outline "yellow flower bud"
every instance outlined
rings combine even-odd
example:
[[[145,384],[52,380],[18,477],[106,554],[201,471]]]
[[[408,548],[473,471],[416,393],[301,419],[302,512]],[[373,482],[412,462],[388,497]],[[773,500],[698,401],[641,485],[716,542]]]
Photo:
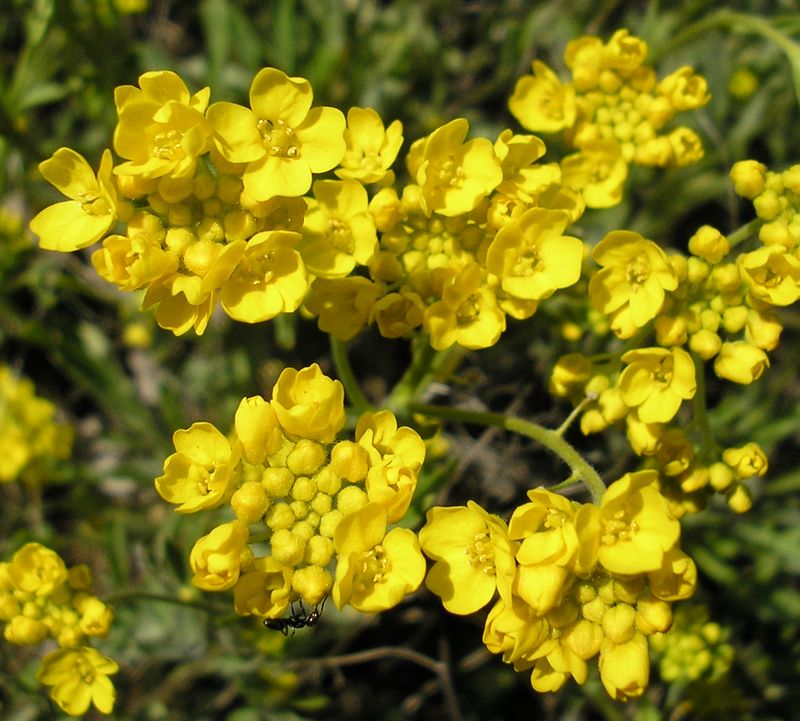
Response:
[[[305,519],[310,511],[311,510],[309,505],[306,501],[302,501],[294,500],[289,503],[289,506],[293,514],[296,519]]]
[[[711,486],[718,491],[722,491],[729,487],[734,479],[734,473],[726,463],[716,462],[708,468],[709,475],[708,479]]]
[[[616,644],[607,640],[602,643],[599,664],[601,680],[609,695],[616,700],[624,700],[640,696],[649,682],[649,658],[647,641],[641,633],[635,633],[626,643]]]
[[[306,503],[310,502],[317,495],[317,487],[315,482],[311,479],[303,476],[304,477],[297,478],[291,490],[291,497],[296,501],[300,501]]]
[[[325,450],[322,445],[313,441],[304,438],[299,440],[287,458],[287,467],[296,475],[310,475],[317,471],[325,461]]]
[[[782,330],[782,326],[778,317],[775,313],[769,312],[764,312],[751,309],[748,314],[747,324],[745,330],[745,336],[746,340],[764,351],[770,351],[777,347]]]
[[[714,371],[720,377],[741,384],[748,384],[758,379],[769,365],[769,360],[766,354],[761,349],[743,341],[736,341],[723,343],[714,363]]]
[[[651,596],[647,596],[638,600],[636,607],[636,629],[646,636],[656,632],[665,632],[670,628],[672,621],[672,608],[670,603]]]
[[[339,492],[336,497],[336,501],[337,509],[345,516],[349,515],[367,504],[368,500],[367,493],[358,486],[352,485],[346,487]]]
[[[300,370],[289,368],[284,369],[273,389],[271,404],[282,426],[287,433],[300,437],[327,443],[331,442],[344,425],[345,419],[343,400],[345,393],[340,382],[324,375],[316,363],[308,367]]]
[[[709,470],[704,466],[696,466],[691,468],[688,472],[681,476],[680,481],[680,489],[686,493],[692,493],[701,489],[707,486],[709,481]]]
[[[282,498],[288,496],[295,481],[294,475],[288,468],[274,467],[269,467],[264,469],[261,482],[268,496],[272,498]]]
[[[691,253],[704,259],[712,263],[718,263],[730,250],[730,246],[726,237],[715,228],[709,225],[705,225],[700,227],[689,241],[688,248]]]
[[[747,322],[748,316],[748,308],[743,305],[738,305],[726,308],[723,313],[722,321],[725,331],[731,334],[735,334],[742,330]]]
[[[333,538],[336,529],[344,516],[340,510],[335,509],[324,514],[320,520],[319,531],[320,534],[328,538]]]
[[[266,522],[267,526],[274,531],[289,529],[295,521],[295,516],[289,505],[285,503],[278,503],[271,506],[267,515]]]
[[[739,448],[730,448],[725,450],[722,457],[724,462],[731,468],[739,479],[745,479],[754,476],[764,476],[768,468],[768,463],[766,455],[759,445],[753,442],[750,442]]]
[[[341,441],[335,445],[331,451],[330,467],[339,476],[352,483],[359,483],[366,478],[369,465],[369,457],[366,449],[353,441]]]
[[[332,496],[336,494],[341,487],[342,483],[341,477],[329,465],[323,467],[315,474],[313,479],[317,486],[319,492]]]
[[[277,453],[281,446],[283,437],[275,412],[269,403],[261,395],[242,399],[235,414],[235,428],[237,436],[241,441],[244,449],[243,453],[248,463],[259,464],[264,463],[267,456]]]
[[[738,289],[741,284],[741,279],[739,269],[737,265],[733,263],[726,263],[714,267],[711,274],[714,282],[721,291],[730,291]]]
[[[269,499],[262,485],[259,481],[248,481],[241,486],[233,495],[230,502],[232,508],[238,519],[246,523],[254,523],[262,518],[267,511],[269,504]]]
[[[296,570],[293,575],[292,580],[292,588],[308,606],[317,606],[329,592],[333,584],[333,580],[329,571],[316,565],[310,565]]]
[[[49,634],[47,625],[41,620],[20,615],[12,618],[5,627],[4,632],[4,636],[8,642],[18,645],[35,645],[41,643]]]
[[[315,528],[307,519],[298,521],[291,527],[291,532],[306,542],[315,535]]]
[[[586,619],[582,619],[566,630],[561,638],[561,642],[581,659],[586,660],[593,657],[599,652],[603,638],[603,633],[600,626]]]
[[[239,520],[220,525],[196,542],[190,554],[190,565],[194,574],[192,584],[204,590],[213,591],[221,591],[232,587],[238,579],[240,571],[240,556],[247,543],[249,535],[247,525]]]
[[[334,549],[334,544],[332,539],[328,537],[320,535],[314,535],[306,543],[304,562],[310,565],[316,565],[322,567],[326,567],[330,562],[333,557]]]
[[[708,360],[714,357],[719,351],[722,345],[722,340],[718,334],[708,329],[703,328],[692,334],[689,340],[689,347],[691,351],[697,354],[704,360]]]
[[[633,607],[626,603],[620,603],[607,610],[603,618],[602,627],[606,638],[613,643],[618,644],[627,642],[633,637],[635,630],[635,611]]]
[[[654,321],[657,343],[662,346],[680,346],[685,344],[688,338],[687,331],[687,325],[685,320],[682,316],[674,317],[663,315],[659,315]]]
[[[743,513],[748,511],[752,505],[752,498],[749,489],[741,483],[735,483],[728,495],[727,500],[729,506],[735,513]]]
[[[305,540],[288,529],[279,529],[273,533],[270,541],[272,555],[277,561],[286,566],[294,567],[302,561],[305,549]]]
[[[763,192],[765,185],[766,166],[754,160],[745,160],[735,163],[731,170],[730,175],[736,194],[751,200]]]

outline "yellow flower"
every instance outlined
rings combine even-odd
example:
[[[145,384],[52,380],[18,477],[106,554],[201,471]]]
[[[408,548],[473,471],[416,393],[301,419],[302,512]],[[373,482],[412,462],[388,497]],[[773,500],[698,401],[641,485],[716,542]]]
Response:
[[[378,113],[371,108],[351,107],[347,113],[347,127],[344,133],[347,149],[341,161],[341,167],[334,171],[339,178],[357,180],[363,183],[389,184],[394,182],[394,173],[390,169],[398,154],[403,143],[402,126],[400,120],[395,120],[386,129]]]
[[[532,208],[515,220],[511,221],[499,230],[486,251],[486,269],[498,277],[503,291],[516,298],[538,301],[548,297],[558,289],[568,287],[577,282],[580,276],[583,253],[583,243],[577,238],[562,234],[570,221],[566,212]]]
[[[670,512],[668,503],[656,488],[658,477],[657,471],[641,471],[626,474],[607,489],[603,497],[600,508],[600,537],[599,562],[608,571],[615,574],[632,575],[660,569],[667,553],[676,546],[680,533],[680,525]]]
[[[769,366],[769,358],[763,350],[745,341],[724,342],[714,362],[714,371],[718,377],[742,384],[748,384],[758,379]]]
[[[263,464],[267,457],[278,452],[284,440],[275,412],[270,404],[260,395],[242,399],[235,414],[235,424],[236,435],[242,443],[243,454],[248,463],[255,464]]]
[[[481,270],[477,263],[471,262],[458,271],[445,283],[442,293],[442,300],[434,303],[426,309],[424,316],[424,325],[430,336],[431,346],[437,350],[445,350],[455,343],[470,349],[486,348],[495,344],[505,329],[505,315],[499,307],[494,292],[482,285]]]
[[[174,252],[162,250],[161,241],[156,233],[134,232],[130,235],[110,235],[103,240],[102,247],[93,253],[90,261],[98,274],[107,281],[126,291],[137,290],[171,275],[177,271],[179,262],[178,256]]]
[[[115,94],[119,121],[114,133],[114,150],[129,161],[115,168],[115,173],[122,175],[137,175],[146,178],[157,178],[162,176],[181,177],[192,176],[195,171],[197,158],[211,148],[211,129],[204,116],[210,93],[208,87],[191,96],[182,78],[169,70],[143,73],[139,78],[139,87],[123,86],[117,88]]]
[[[369,210],[369,200],[365,189],[359,182],[352,180],[338,181],[325,180],[315,182],[313,186],[314,199],[310,201],[303,223],[302,234],[303,239],[299,247],[299,251],[310,271],[317,276],[331,278],[348,276],[357,265],[367,265],[377,248],[377,235],[375,225]]]
[[[344,399],[344,390],[340,381],[331,379],[323,374],[317,363],[300,370],[289,368],[284,369],[273,388],[271,404],[281,425],[287,434],[324,443],[330,443],[345,424]]]
[[[194,574],[191,580],[192,584],[206,591],[223,591],[233,587],[239,578],[241,556],[246,547],[249,535],[247,524],[238,520],[219,525],[208,534],[200,538],[194,545],[190,554],[190,565]]]
[[[489,514],[471,500],[466,507],[433,507],[427,513],[427,521],[419,533],[421,548],[435,562],[426,579],[426,586],[441,599],[446,609],[452,613],[466,615],[473,613],[489,603],[497,590],[507,606],[512,604],[511,587],[515,574],[514,548],[509,538],[507,526],[500,518]]]
[[[117,672],[119,668],[116,662],[104,656],[93,647],[83,647],[58,649],[49,653],[42,659],[37,678],[43,684],[51,686],[50,695],[54,702],[66,713],[73,716],[83,716],[92,704],[102,713],[109,714],[113,709],[116,693],[109,676]]]
[[[397,421],[392,411],[384,410],[377,413],[365,413],[359,418],[355,433],[355,441],[368,452],[369,462],[366,481],[366,488],[369,500],[380,504],[386,510],[389,522],[398,522],[408,509],[417,481],[417,476],[425,457],[425,445],[417,432],[409,427],[397,427]]]
[[[763,246],[758,250],[738,256],[738,264],[743,278],[753,296],[776,306],[785,306],[790,305],[800,299],[800,261],[781,246]]]
[[[759,445],[753,442],[750,442],[741,447],[726,449],[723,453],[722,459],[735,473],[739,479],[745,479],[754,476],[764,476],[768,469],[768,461],[766,455]]]
[[[476,138],[465,143],[468,127],[468,121],[460,117],[435,130],[425,139],[420,147],[420,164],[414,175],[421,190],[420,204],[427,216],[433,212],[451,217],[472,211],[503,179],[503,173],[490,141],[484,138]]]
[[[695,395],[696,389],[695,367],[691,357],[686,351],[676,347],[671,349],[657,348],[647,348],[630,351],[624,354],[621,359],[628,366],[622,371],[618,382],[622,399],[627,406],[636,409],[640,420],[645,423],[656,423],[669,421],[676,415],[683,400],[691,399]]]
[[[536,657],[543,651],[548,652],[557,643],[550,638],[551,627],[545,618],[536,614],[532,608],[518,596],[512,596],[512,606],[508,606],[499,598],[487,616],[483,634],[483,643],[491,653],[502,653],[502,658],[505,663],[513,663],[515,667],[523,668],[530,664],[528,659]]]
[[[538,488],[527,492],[530,502],[522,505],[515,509],[509,523],[509,538],[521,541],[516,557],[518,562],[523,565],[549,563],[561,566],[569,566],[575,557],[578,549],[578,537],[575,525],[575,509],[572,502],[560,495],[543,488]]]
[[[262,322],[273,318],[281,313],[289,313],[295,311],[303,301],[308,287],[307,273],[301,255],[295,248],[301,236],[293,231],[263,231],[254,235],[247,241],[243,256],[220,290],[220,301],[227,314],[233,319],[250,323]]]
[[[410,529],[396,528],[386,533],[387,519],[386,513],[382,506],[376,503],[368,503],[357,511],[345,516],[337,526],[334,537],[337,559],[336,576],[332,591],[333,601],[340,610],[346,603],[363,612],[376,613],[393,607],[407,595],[418,588],[425,576],[425,563],[416,535]]]
[[[209,422],[197,422],[189,428],[176,431],[173,435],[173,442],[177,451],[165,460],[162,475],[155,479],[156,490],[163,499],[171,503],[179,504],[176,510],[183,513],[190,513],[219,506],[227,499],[232,490],[238,475],[239,449],[232,446],[226,437]]]
[[[306,79],[289,76],[274,68],[264,68],[257,73],[250,87],[250,109],[228,102],[215,103],[208,108],[207,118],[215,132],[215,143],[222,156],[232,163],[247,163],[243,176],[245,192],[256,201],[264,201],[276,196],[301,196],[311,188],[312,173],[321,173],[332,169],[341,161],[346,149],[344,137],[345,118],[339,110],[329,107],[311,107],[314,92]]]
[[[555,74],[546,64],[535,60],[532,64],[533,75],[525,75],[518,80],[513,93],[508,102],[509,110],[524,128],[536,132],[556,132],[570,127],[574,124],[576,116],[575,91],[572,85],[563,85]]]
[[[65,564],[58,554],[41,544],[32,542],[26,544],[15,553],[11,562],[7,567],[8,578],[19,592],[39,597],[45,597],[53,595],[67,580],[68,574]]]
[[[321,330],[342,341],[350,340],[364,328],[376,301],[386,293],[386,286],[382,283],[376,283],[362,276],[352,276],[338,279],[315,278],[311,284],[309,293],[305,300],[305,306],[311,314],[318,316],[318,325]]]
[[[607,208],[616,205],[621,201],[624,184],[628,174],[628,165],[622,154],[621,146],[613,139],[597,139],[583,143],[579,152],[566,157],[561,161],[562,181],[565,185],[580,192],[587,206],[591,208]]]
[[[630,640],[622,643],[613,643],[607,639],[602,642],[599,660],[599,667],[601,680],[608,694],[616,700],[623,701],[640,696],[648,684],[649,678],[649,657],[647,639],[640,633],[636,631]]]
[[[105,150],[102,156],[100,167],[96,176],[83,156],[68,148],[62,147],[55,152],[51,158],[39,164],[39,169],[45,179],[70,199],[45,208],[30,221],[30,228],[40,238],[40,245],[43,249],[69,252],[88,247],[103,237],[116,220],[117,193],[112,180],[112,159],[110,151]]]
[[[678,278],[665,253],[653,242],[632,231],[619,230],[610,232],[598,243],[593,252],[593,258],[602,268],[590,279],[589,292],[594,307],[601,312],[612,316],[612,328],[619,337],[626,338],[658,315],[664,303],[665,291],[675,290],[678,285]]]
[[[253,569],[241,574],[234,587],[234,607],[237,614],[244,616],[253,615],[265,618],[276,618],[282,615],[288,606],[291,591],[292,569],[278,562],[272,555],[253,560]]]

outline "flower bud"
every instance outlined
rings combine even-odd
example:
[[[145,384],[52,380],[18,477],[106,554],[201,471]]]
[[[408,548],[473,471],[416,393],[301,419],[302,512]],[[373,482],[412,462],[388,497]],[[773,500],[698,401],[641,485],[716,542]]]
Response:
[[[333,580],[331,575],[327,570],[316,565],[310,565],[296,570],[292,578],[292,587],[294,591],[298,593],[305,603],[310,606],[317,606],[329,592],[333,584]]]
[[[249,481],[241,485],[233,495],[230,502],[232,508],[238,519],[248,524],[253,523],[261,519],[267,511],[269,504],[269,498],[260,481]]]
[[[737,195],[747,198],[751,200],[763,192],[765,185],[766,166],[759,162],[752,160],[745,160],[735,163],[730,172],[730,177],[734,185],[734,189]]]
[[[726,237],[715,228],[709,225],[705,225],[698,229],[689,241],[688,247],[690,252],[695,255],[703,258],[712,263],[718,263],[730,250],[730,246]]]
[[[736,341],[723,343],[714,363],[714,371],[720,377],[741,384],[748,384],[759,378],[769,365],[769,360],[766,354],[761,349],[743,341]]]

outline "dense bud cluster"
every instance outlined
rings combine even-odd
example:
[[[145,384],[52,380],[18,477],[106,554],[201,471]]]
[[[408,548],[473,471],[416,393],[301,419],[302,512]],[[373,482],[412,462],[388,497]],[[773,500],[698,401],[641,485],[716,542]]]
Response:
[[[56,408],[50,401],[37,396],[32,382],[19,376],[8,366],[0,365],[0,484],[20,480],[26,483],[36,485],[46,482],[52,473],[56,462],[68,458],[71,453],[74,434],[70,426],[55,420]]]
[[[88,644],[88,638],[103,638],[108,634],[113,618],[113,611],[91,592],[92,579],[87,566],[66,567],[62,559],[53,551],[37,543],[28,543],[15,553],[11,561],[0,563],[0,621],[5,623],[4,638],[15,645],[34,646],[53,638],[60,648],[48,652],[41,660],[37,676],[41,683],[51,686],[50,697],[69,715],[83,715],[92,704],[103,713],[110,713],[115,699],[115,690],[108,676],[119,670],[117,664]]]
[[[693,561],[679,549],[680,526],[657,488],[657,472],[643,471],[626,475],[607,488],[600,505],[576,503],[543,488],[528,492],[529,502],[515,509],[508,524],[472,503],[465,507],[431,509],[419,536],[423,551],[435,561],[425,584],[442,599],[445,608],[454,613],[469,615],[496,599],[487,619],[482,640],[490,651],[499,654],[518,671],[531,670],[531,686],[538,691],[556,691],[571,677],[581,684],[587,679],[588,661],[597,656],[601,679],[610,696],[619,700],[640,696],[649,681],[648,637],[671,627],[671,603],[689,597],[694,591],[696,571]]]
[[[422,583],[425,563],[413,531],[391,526],[401,521],[409,506],[425,453],[424,443],[414,430],[399,426],[392,412],[363,413],[357,422],[354,440],[335,440],[345,423],[342,385],[326,376],[316,364],[300,370],[286,368],[276,383],[269,401],[259,396],[242,399],[236,414],[233,434],[229,440],[210,423],[200,422],[174,434],[175,453],[165,460],[164,473],[155,480],[158,493],[184,514],[228,505],[236,518],[220,525],[197,541],[190,556],[194,585],[209,592],[233,589],[235,610],[240,614],[272,619],[282,616],[296,600],[315,608],[330,594],[339,609],[347,604],[367,613],[389,609]],[[265,543],[269,553],[258,551]]]

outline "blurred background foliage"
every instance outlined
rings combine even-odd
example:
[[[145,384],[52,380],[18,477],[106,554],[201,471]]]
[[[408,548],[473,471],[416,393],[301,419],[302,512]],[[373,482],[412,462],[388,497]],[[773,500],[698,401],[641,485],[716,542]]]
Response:
[[[204,596],[188,585],[187,553],[209,520],[173,514],[152,490],[175,429],[204,418],[226,429],[241,396],[267,392],[283,366],[320,362],[329,369],[327,338],[300,316],[251,328],[216,317],[203,337],[174,337],[94,274],[86,253],[64,255],[39,251],[23,226],[34,213],[59,197],[39,176],[36,164],[64,144],[84,154],[94,166],[111,140],[115,119],[113,90],[151,69],[175,69],[194,90],[210,84],[213,100],[245,101],[252,76],[266,64],[309,79],[320,104],[374,106],[387,122],[399,118],[408,144],[454,116],[469,118],[473,135],[493,136],[505,127],[517,128],[505,105],[515,83],[537,57],[562,73],[565,43],[583,34],[609,35],[622,26],[646,40],[661,75],[687,63],[707,77],[713,100],[689,121],[705,140],[707,157],[695,167],[665,171],[635,168],[622,205],[583,216],[579,229],[590,243],[612,228],[629,228],[679,250],[699,225],[710,222],[728,233],[752,217],[752,209],[734,198],[727,175],[734,160],[753,157],[778,171],[800,160],[798,101],[800,3],[793,0],[634,2],[487,0],[273,0],[4,0],[0,19],[0,359],[33,380],[77,431],[76,456],[43,488],[0,485],[0,555],[5,558],[28,539],[50,544],[71,563],[87,562],[96,574],[98,592],[115,604],[117,619],[103,649],[123,666],[115,719],[130,721],[246,721],[452,719],[489,721],[504,719],[800,719],[800,472],[798,464],[800,316],[784,311],[786,330],[769,372],[755,385],[722,391],[710,381],[711,422],[729,446],[755,439],[770,452],[771,467],[750,513],[739,518],[716,506],[686,521],[684,547],[696,559],[702,575],[698,597],[734,649],[728,676],[668,682],[660,678],[656,658],[650,690],[637,702],[619,706],[608,700],[597,679],[552,696],[535,696],[524,673],[517,674],[481,649],[481,619],[447,617],[434,597],[421,591],[392,612],[373,618],[326,608],[321,624],[288,638],[232,616],[229,598]],[[558,303],[511,328],[497,347],[467,356],[450,382],[431,392],[493,410],[524,414],[555,427],[568,411],[547,398],[547,374],[558,356],[575,348],[561,336]],[[437,502],[476,501],[501,513],[520,501],[528,487],[561,481],[559,465],[533,446],[498,432],[449,427],[446,440],[459,462],[433,464],[421,510],[438,488]],[[0,643],[0,717],[12,721],[60,718],[35,682],[35,658]],[[351,359],[364,388],[378,401],[405,369],[407,346],[368,333],[351,344]],[[621,434],[582,439],[573,431],[570,438],[608,475],[632,462]],[[771,30],[771,38],[736,20],[735,12],[762,19]],[[687,665],[698,653],[687,646]]]

